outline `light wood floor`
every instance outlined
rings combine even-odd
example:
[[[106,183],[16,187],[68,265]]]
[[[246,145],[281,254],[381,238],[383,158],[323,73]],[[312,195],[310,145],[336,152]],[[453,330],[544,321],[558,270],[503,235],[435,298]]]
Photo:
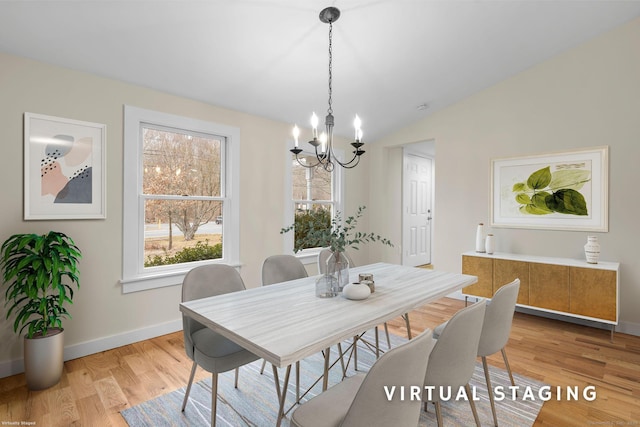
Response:
[[[516,372],[542,381],[553,386],[568,387],[596,385],[597,399],[591,402],[583,399],[571,401],[553,399],[545,402],[535,426],[621,426],[640,425],[640,337],[616,333],[613,344],[608,331],[524,314],[516,313],[507,352],[512,369]],[[184,352],[182,334],[175,333],[66,362],[63,377],[59,384],[45,391],[33,392],[27,390],[23,374],[0,379],[0,422],[34,422],[36,426],[127,426],[118,411],[167,393],[186,385],[191,365]],[[448,318],[464,305],[462,301],[444,298],[410,314],[412,330],[414,336],[428,327],[432,328]],[[403,321],[390,322],[391,330],[400,335],[407,336]],[[499,354],[489,358],[490,365],[504,367]],[[209,374],[199,369],[195,380],[204,379]]]

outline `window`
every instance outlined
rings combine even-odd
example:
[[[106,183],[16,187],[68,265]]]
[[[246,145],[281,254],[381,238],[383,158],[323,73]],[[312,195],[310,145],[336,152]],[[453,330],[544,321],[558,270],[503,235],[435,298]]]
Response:
[[[238,191],[238,158],[239,133],[237,129],[208,122],[126,106],[125,111],[123,260],[123,289],[124,293],[152,288],[180,284],[186,272],[192,268],[203,263],[220,262],[233,265],[239,262]]]
[[[287,224],[295,223],[294,233],[286,233],[285,252],[292,252],[295,246],[295,242],[303,236],[311,223],[316,227],[320,224],[329,228],[332,217],[336,210],[341,211],[342,177],[342,168],[337,168],[332,172],[327,172],[321,167],[307,168],[299,164],[294,155],[289,155],[290,175],[291,183],[287,201]],[[297,254],[306,264],[315,262],[320,247],[306,247]],[[311,165],[318,162],[314,154],[304,152],[299,154],[300,161]]]

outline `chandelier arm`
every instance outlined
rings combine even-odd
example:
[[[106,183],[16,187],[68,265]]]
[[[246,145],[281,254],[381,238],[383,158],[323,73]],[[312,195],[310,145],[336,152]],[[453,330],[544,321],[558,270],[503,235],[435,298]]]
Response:
[[[352,158],[347,162],[343,162],[338,159],[334,154],[334,161],[344,168],[352,168],[356,166],[359,162],[361,154],[365,152],[359,153],[360,150],[356,150],[358,151],[354,151],[354,154]],[[352,164],[356,160],[358,161],[352,166],[348,166]]]
[[[304,167],[309,169],[314,168],[321,164],[320,160],[316,163],[312,165],[308,165],[300,161],[299,154],[303,151],[300,149],[295,148],[290,150],[295,156],[296,160],[300,166]]]

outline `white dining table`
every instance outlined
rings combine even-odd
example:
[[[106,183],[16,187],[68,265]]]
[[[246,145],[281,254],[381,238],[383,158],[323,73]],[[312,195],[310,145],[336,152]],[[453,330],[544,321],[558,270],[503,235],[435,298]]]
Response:
[[[181,303],[180,308],[181,312],[233,341],[272,364],[280,407],[277,426],[283,418],[291,365],[309,356],[328,349],[332,346],[456,291],[477,281],[475,276],[383,263],[377,263],[350,269],[350,282],[357,282],[360,273],[372,273],[376,290],[365,300],[349,300],[341,296],[330,298],[319,298],[315,296],[315,282],[321,276],[314,276]],[[277,368],[286,368],[283,390],[280,390]]]

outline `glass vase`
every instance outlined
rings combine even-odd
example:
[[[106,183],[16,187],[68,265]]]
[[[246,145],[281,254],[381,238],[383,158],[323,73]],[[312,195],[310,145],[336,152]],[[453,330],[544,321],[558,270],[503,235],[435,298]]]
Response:
[[[326,262],[327,266],[326,270],[326,274],[331,276],[335,279],[336,292],[342,292],[343,288],[349,283],[349,262],[342,252],[335,251],[337,252],[332,252]]]
[[[315,286],[315,293],[316,297],[323,298],[329,298],[337,296],[337,290],[336,282],[333,276],[328,274],[324,274],[319,277],[316,281]]]

